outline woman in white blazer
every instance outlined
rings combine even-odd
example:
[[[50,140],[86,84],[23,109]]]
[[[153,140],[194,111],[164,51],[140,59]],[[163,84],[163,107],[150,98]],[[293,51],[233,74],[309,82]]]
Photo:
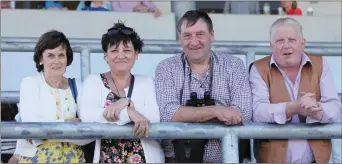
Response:
[[[39,75],[25,78],[22,80],[20,88],[20,114],[22,122],[80,122],[81,120],[75,117],[78,110],[77,103],[76,105],[78,95],[81,91],[82,86],[81,82],[63,76],[67,68],[73,61],[73,53],[68,40],[64,34],[60,32],[52,30],[42,35],[36,45],[34,55],[34,60]],[[87,143],[89,141],[63,140],[19,140],[17,146],[16,154],[19,155],[19,163],[78,163],[85,162],[83,152],[79,146]]]
[[[121,23],[117,23],[102,36],[102,48],[104,52],[104,58],[109,65],[110,71],[100,74],[93,74],[88,76],[83,83],[83,88],[80,105],[81,111],[80,110],[82,122],[93,122],[112,123],[122,125],[132,122],[135,124],[133,130],[135,135],[141,137],[148,137],[148,127],[150,122],[160,122],[160,117],[155,95],[154,82],[151,77],[139,75],[132,75],[131,70],[137,58],[143,47],[143,43],[138,34],[131,28],[127,27]],[[159,142],[155,140],[147,139],[126,140],[122,139],[97,139],[95,147],[93,163],[163,163],[165,157]]]

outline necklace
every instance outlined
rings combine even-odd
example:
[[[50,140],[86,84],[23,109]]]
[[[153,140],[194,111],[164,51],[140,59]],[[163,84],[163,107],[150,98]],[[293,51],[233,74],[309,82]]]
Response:
[[[120,94],[120,93],[117,86],[116,85],[111,73],[110,71],[110,76],[113,83],[116,89],[118,96],[121,97]]]

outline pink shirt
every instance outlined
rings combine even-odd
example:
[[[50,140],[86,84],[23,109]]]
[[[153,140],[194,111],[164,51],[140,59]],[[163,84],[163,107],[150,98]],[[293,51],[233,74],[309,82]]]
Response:
[[[250,83],[252,91],[253,97],[253,121],[255,122],[270,123],[285,124],[287,120],[286,117],[286,102],[282,103],[275,104],[271,104],[269,98],[269,92],[265,82],[264,82],[255,66],[252,66],[250,73]],[[338,96],[336,90],[331,72],[327,62],[323,57],[323,69],[320,81],[321,98],[320,102],[323,108],[323,117],[321,121],[315,119],[310,117],[306,117],[306,123],[329,123],[338,121],[340,119],[342,112],[341,101]],[[314,157],[311,149],[307,141],[303,139],[289,139],[288,146],[287,159],[286,163],[312,163]],[[301,66],[294,85],[290,79],[278,66],[275,62],[274,58],[271,56],[270,66],[274,63],[280,71],[285,81],[286,87],[290,96],[292,101],[296,100],[298,92],[300,82],[301,70],[303,66],[306,62],[311,62],[307,55],[303,53],[302,58]],[[300,123],[299,118],[297,114],[292,117],[291,123]]]
[[[155,5],[152,2],[146,1],[114,1],[112,2],[111,3],[112,7],[112,11],[130,12],[133,12],[133,10],[136,6],[141,5],[143,5],[149,8],[149,12],[152,12],[156,10],[157,9]]]

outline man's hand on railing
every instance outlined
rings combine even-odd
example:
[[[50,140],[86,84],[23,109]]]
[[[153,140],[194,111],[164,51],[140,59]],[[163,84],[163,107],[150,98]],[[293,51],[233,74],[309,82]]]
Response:
[[[303,95],[300,101],[301,111],[300,109],[300,114],[307,116],[313,117],[314,118],[318,120],[322,120],[323,114],[323,108],[321,104],[315,99],[315,94],[311,93],[301,93],[301,95]]]
[[[234,125],[242,123],[243,120],[241,112],[236,109],[232,107],[228,107],[218,106],[218,110],[215,111],[215,115],[217,119],[223,122],[227,125]]]
[[[287,118],[289,118],[296,114],[299,114],[303,116],[322,116],[322,112],[323,110],[320,105],[315,99],[315,94],[311,93],[305,93],[301,92],[296,100],[289,103],[288,102],[287,109]]]

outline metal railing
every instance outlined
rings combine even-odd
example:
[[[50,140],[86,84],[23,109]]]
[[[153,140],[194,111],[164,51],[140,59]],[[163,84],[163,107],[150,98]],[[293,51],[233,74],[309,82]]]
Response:
[[[1,91],[1,102],[7,104],[15,103],[19,103],[19,92],[17,91]],[[338,93],[338,95],[341,101],[342,101],[342,93]]]
[[[248,67],[255,59],[256,55],[267,55],[271,53],[269,47],[269,42],[263,42],[221,41],[217,41],[212,44],[212,49],[217,52],[221,52],[231,54],[246,55],[246,62]],[[103,52],[101,45],[101,41],[97,39],[90,39],[86,40],[82,39],[69,39],[74,52],[78,52],[82,55],[80,57],[81,63],[81,77],[83,81],[91,72],[90,56],[91,53],[99,53]],[[174,54],[182,52],[182,48],[177,41],[153,40],[145,40],[144,43],[143,53],[158,54]],[[1,37],[1,51],[8,52],[33,52],[36,43],[38,39],[36,38],[11,38]],[[342,52],[341,43],[313,42],[315,43],[307,43],[306,48],[306,52],[313,54],[321,55],[326,56],[342,56]],[[12,103],[18,102],[19,92],[2,92],[1,94],[3,102]]]
[[[268,124],[254,123],[241,126],[232,126],[212,124],[186,123],[151,123],[149,130],[149,135],[146,139],[220,139],[222,142],[222,163],[239,163],[238,143],[238,139],[319,139],[342,138],[342,124],[338,123],[317,125],[303,124],[288,124],[284,125]],[[120,126],[112,124],[92,123],[28,123],[6,122],[1,122],[1,138],[6,139],[139,139],[133,135],[133,126],[131,125]]]

